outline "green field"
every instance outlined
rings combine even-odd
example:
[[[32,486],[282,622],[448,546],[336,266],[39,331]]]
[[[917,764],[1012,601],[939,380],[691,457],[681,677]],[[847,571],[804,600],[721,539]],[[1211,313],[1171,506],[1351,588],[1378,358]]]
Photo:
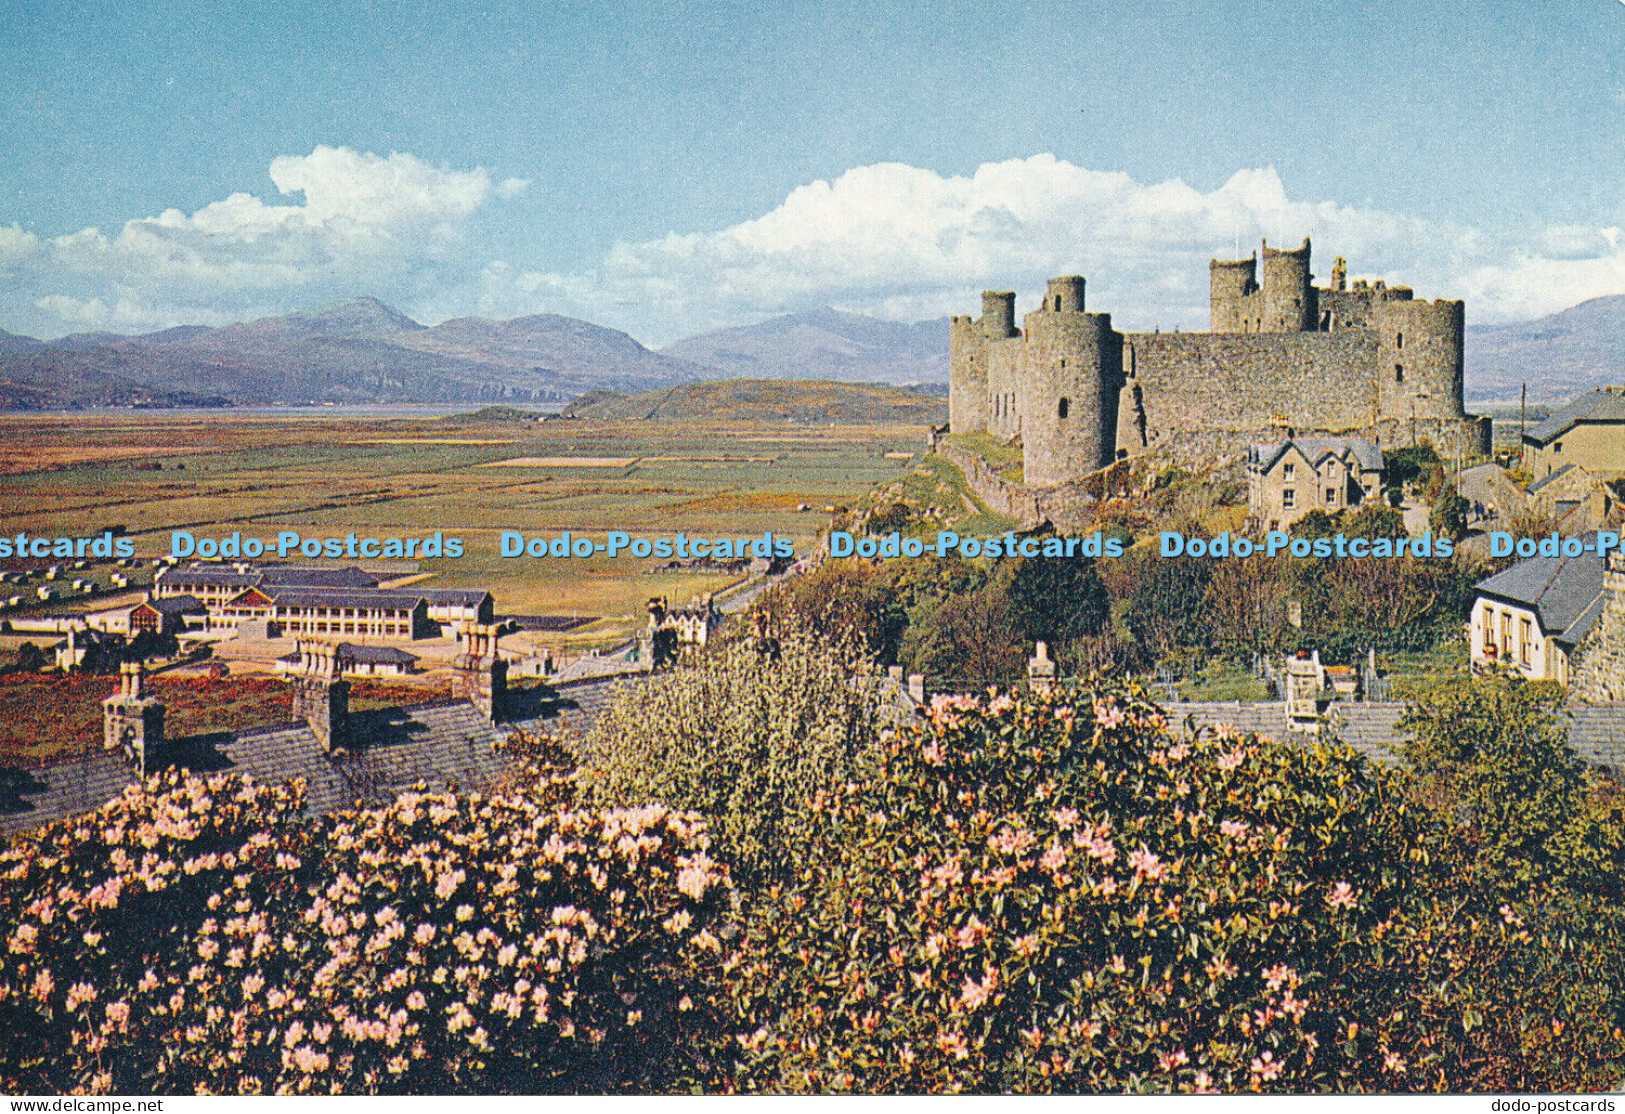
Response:
[[[81,536],[113,523],[125,527],[142,557],[167,555],[174,529],[216,539],[236,530],[268,542],[287,529],[308,537],[424,537],[438,530],[464,539],[465,557],[421,562],[437,586],[489,587],[503,612],[603,617],[585,636],[606,641],[640,620],[646,598],[661,594],[677,602],[724,587],[734,578],[714,571],[664,568],[655,559],[504,559],[498,555],[498,534],[626,533],[729,538],[787,536],[808,553],[829,522],[828,508],[856,505],[874,486],[898,479],[911,462],[885,456],[921,448],[924,426],[765,424],[733,422],[486,421],[473,418],[347,419],[323,416],[282,418],[169,416],[158,413],[64,417],[8,416],[0,420],[0,536]]]

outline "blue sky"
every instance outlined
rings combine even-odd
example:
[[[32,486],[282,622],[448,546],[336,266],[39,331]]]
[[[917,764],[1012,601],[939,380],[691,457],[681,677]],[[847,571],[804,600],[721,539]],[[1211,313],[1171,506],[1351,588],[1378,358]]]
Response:
[[[204,4],[7,3],[0,18],[0,328],[44,337],[93,328],[137,332],[183,322],[221,323],[370,293],[427,322],[469,314],[567,313],[625,329],[649,343],[825,304],[907,321],[976,309],[981,287],[1015,288],[1031,302],[1049,273],[1089,275],[1091,305],[1128,327],[1205,327],[1205,260],[1312,234],[1320,276],[1341,253],[1354,273],[1412,283],[1420,295],[1468,297],[1470,321],[1517,320],[1625,288],[1625,5],[1616,0],[1450,3],[1218,3],[822,4],[772,3]]]

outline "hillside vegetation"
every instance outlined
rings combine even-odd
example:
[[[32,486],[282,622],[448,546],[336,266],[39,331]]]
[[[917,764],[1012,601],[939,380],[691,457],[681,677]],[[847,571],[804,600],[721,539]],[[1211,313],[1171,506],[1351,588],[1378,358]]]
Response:
[[[662,421],[727,420],[816,424],[910,424],[939,423],[947,419],[947,401],[884,385],[843,383],[826,380],[790,381],[746,379],[703,382],[629,394],[600,390],[578,399],[564,411],[564,416],[608,420],[658,420]]]

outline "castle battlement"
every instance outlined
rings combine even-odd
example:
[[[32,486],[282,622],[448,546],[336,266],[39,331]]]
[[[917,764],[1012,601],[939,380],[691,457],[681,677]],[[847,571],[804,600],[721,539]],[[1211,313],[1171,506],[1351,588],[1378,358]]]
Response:
[[[1180,454],[1276,438],[1284,431],[1364,434],[1396,446],[1427,438],[1444,451],[1489,452],[1489,420],[1470,418],[1463,408],[1464,303],[1457,299],[1416,300],[1410,287],[1346,279],[1346,262],[1337,258],[1328,287],[1316,287],[1311,272],[1311,245],[1307,237],[1298,248],[1262,247],[1244,260],[1210,260],[1210,332],[1127,334],[1112,329],[1110,315],[1086,312],[1084,276],[1052,278],[1038,306],[1015,329],[1013,292],[984,291],[982,317],[954,316],[951,327],[950,429],[1023,438],[1025,483],[1053,487],[1153,445]]]

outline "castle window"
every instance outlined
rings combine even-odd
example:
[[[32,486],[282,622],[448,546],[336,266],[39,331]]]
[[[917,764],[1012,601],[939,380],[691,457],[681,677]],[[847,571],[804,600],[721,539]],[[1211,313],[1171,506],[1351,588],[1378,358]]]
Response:
[[[1394,365],[1395,381],[1397,383],[1404,383],[1404,373],[1403,366],[1397,363]]]
[[[1068,417],[1069,405],[1069,399],[1066,397],[1060,397],[1058,404],[1058,418],[1063,420]]]
[[[1055,305],[1054,307],[1056,311],[1060,311],[1062,307],[1062,297],[1058,295],[1055,298]]]
[[[1396,333],[1396,349],[1402,349],[1404,341],[1403,334],[1401,331],[1400,333]]]

